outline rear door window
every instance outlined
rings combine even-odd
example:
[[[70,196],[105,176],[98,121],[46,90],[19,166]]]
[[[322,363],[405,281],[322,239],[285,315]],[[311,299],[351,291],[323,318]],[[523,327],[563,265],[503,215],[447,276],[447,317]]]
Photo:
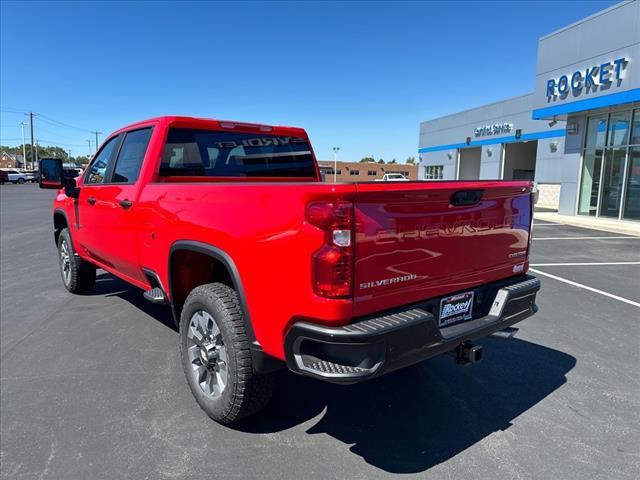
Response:
[[[211,131],[207,130],[172,128],[169,132],[162,159],[160,171],[160,176],[206,176],[231,177],[316,177],[316,171],[309,143],[306,138],[290,136],[279,136],[268,134]]]

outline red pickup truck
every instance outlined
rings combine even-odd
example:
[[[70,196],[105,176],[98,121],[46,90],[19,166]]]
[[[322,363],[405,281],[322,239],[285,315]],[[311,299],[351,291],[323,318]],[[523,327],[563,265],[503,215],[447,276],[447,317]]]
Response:
[[[226,425],[260,410],[268,401],[274,387],[273,371],[285,365],[295,373],[331,382],[348,384],[366,380],[442,353],[451,352],[461,364],[480,360],[482,349],[471,342],[488,335],[511,336],[516,329],[510,326],[534,314],[539,281],[527,274],[532,216],[532,184],[524,181],[476,181],[323,183],[307,134],[304,129],[181,117],[160,117],[127,126],[108,137],[82,176],[75,179],[64,176],[60,159],[43,160],[40,165],[40,187],[59,189],[53,205],[53,223],[62,279],[70,293],[90,293],[98,267],[142,289],[147,300],[170,305],[179,328],[183,366],[190,389],[201,407],[215,420]]]

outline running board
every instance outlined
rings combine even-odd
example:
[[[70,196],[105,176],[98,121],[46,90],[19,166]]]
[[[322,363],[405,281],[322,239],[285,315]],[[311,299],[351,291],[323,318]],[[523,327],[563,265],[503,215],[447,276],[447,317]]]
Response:
[[[144,292],[143,295],[144,298],[149,301],[156,304],[166,304],[167,302],[164,293],[161,288],[157,287],[151,289]]]

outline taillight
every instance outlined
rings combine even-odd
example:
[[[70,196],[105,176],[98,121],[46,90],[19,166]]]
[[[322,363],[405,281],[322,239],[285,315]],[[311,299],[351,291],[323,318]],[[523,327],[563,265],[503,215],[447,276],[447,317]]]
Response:
[[[325,244],[313,254],[313,283],[315,292],[321,296],[329,298],[344,298],[352,296],[353,256],[353,203],[344,201],[334,202],[313,202],[308,205],[306,215],[307,221],[325,232]]]

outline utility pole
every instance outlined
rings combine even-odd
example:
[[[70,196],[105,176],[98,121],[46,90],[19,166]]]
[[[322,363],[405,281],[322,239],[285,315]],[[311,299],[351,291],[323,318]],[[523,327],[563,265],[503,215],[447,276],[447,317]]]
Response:
[[[20,122],[21,129],[22,133],[22,143],[23,157],[24,167],[26,170],[27,166],[26,148],[25,141],[25,133],[24,128],[27,124],[23,122]],[[33,164],[31,169],[32,171],[33,169]]]
[[[31,160],[32,166],[33,168],[34,156],[34,139],[33,124],[33,120],[34,114],[35,113],[31,112],[28,114],[30,118],[30,146]],[[25,164],[26,162],[26,157],[25,159]]]
[[[89,151],[89,157],[93,156],[92,155],[91,144],[91,140],[89,139],[88,141],[87,139]]]
[[[337,153],[340,149],[340,147],[333,147],[334,155],[334,183],[336,183],[337,179]]]
[[[71,163],[71,149],[68,149],[68,162]]]
[[[102,134],[102,132],[96,131],[92,131],[94,132],[90,132],[95,134],[95,149],[97,153],[98,145],[98,134]]]

